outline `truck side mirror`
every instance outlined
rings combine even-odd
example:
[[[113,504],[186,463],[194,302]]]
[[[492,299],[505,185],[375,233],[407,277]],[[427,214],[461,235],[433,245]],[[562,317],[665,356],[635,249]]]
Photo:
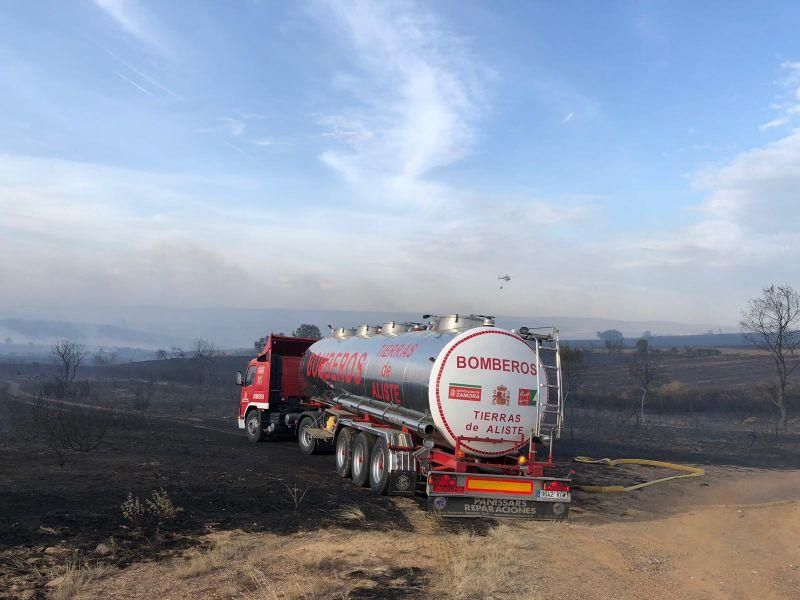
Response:
[[[243,385],[243,375],[241,371],[237,371],[236,374],[236,385],[241,386]]]

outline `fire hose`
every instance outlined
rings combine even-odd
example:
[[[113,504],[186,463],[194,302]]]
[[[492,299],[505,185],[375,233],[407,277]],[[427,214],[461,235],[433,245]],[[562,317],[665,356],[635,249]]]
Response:
[[[663,482],[683,478],[705,476],[705,470],[701,468],[654,460],[629,458],[613,459],[607,458],[599,459],[583,456],[574,457],[575,462],[594,464],[604,464],[608,466],[626,465],[638,465],[664,468],[684,472],[683,474],[670,476],[649,481],[629,486],[615,485],[586,485],[572,486],[582,491],[592,493],[627,492],[632,491]]]

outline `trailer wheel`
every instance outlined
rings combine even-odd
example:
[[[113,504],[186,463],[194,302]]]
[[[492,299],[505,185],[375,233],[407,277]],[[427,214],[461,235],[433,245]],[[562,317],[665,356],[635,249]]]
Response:
[[[247,413],[245,427],[246,434],[249,441],[256,443],[261,441],[265,438],[261,426],[261,417],[260,410],[256,409],[252,409]]]
[[[352,478],[355,484],[364,487],[368,485],[369,481],[369,466],[372,448],[374,443],[374,437],[364,432],[357,434],[353,447],[352,466]]]
[[[318,440],[312,437],[310,433],[307,430],[313,426],[314,422],[311,417],[305,417],[300,420],[298,427],[298,443],[302,452],[308,455],[316,454],[318,445]]]
[[[356,436],[354,430],[348,427],[344,427],[339,433],[337,439],[335,448],[336,460],[336,470],[340,477],[345,478],[350,477],[351,474],[354,439]]]
[[[386,495],[389,487],[389,452],[387,443],[384,438],[379,438],[375,443],[373,447],[370,461],[369,478],[369,485],[373,493],[380,495]]]

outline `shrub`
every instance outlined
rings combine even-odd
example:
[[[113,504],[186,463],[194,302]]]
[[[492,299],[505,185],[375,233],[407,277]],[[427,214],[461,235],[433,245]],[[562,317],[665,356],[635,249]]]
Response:
[[[103,441],[113,418],[108,411],[84,408],[79,406],[50,402],[40,396],[33,408],[33,420],[36,431],[44,434],[49,447],[61,457],[68,452],[89,452],[98,448]]]
[[[165,489],[161,488],[151,491],[150,496],[142,500],[131,491],[121,506],[122,517],[135,527],[145,529],[158,529],[166,522],[174,520],[180,510],[173,503]]]
[[[674,380],[660,386],[657,391],[657,393],[667,398],[671,396],[678,396],[684,394],[688,390],[688,386],[684,383],[678,380]]]

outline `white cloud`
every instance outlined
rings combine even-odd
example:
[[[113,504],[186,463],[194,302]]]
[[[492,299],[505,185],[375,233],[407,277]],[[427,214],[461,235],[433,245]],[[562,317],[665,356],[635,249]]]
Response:
[[[779,116],[759,126],[759,130],[764,131],[793,123],[800,117],[800,62],[785,61],[781,65],[783,75],[777,82],[779,93],[771,108],[777,112]]]
[[[789,119],[785,117],[780,117],[767,122],[763,124],[759,125],[759,131],[765,131],[774,128],[779,127],[788,123]]]
[[[162,26],[150,12],[134,0],[94,0],[95,5],[113,19],[120,28],[143,44],[163,55],[169,55],[171,51],[169,42]]]
[[[375,137],[374,132],[368,129],[365,124],[356,118],[349,118],[343,115],[329,115],[325,116],[320,116],[316,121],[327,130],[323,133],[323,137],[329,137],[355,147],[368,142]]]
[[[220,126],[222,130],[235,137],[239,137],[245,132],[246,126],[243,120],[231,117],[222,117],[218,119],[221,125]]]
[[[325,103],[337,109],[312,116],[324,131],[317,156],[346,182],[345,190],[325,189],[324,199],[272,185],[271,176],[259,182],[197,178],[30,157],[0,156],[0,282],[0,308],[65,296],[70,301],[188,305],[295,306],[365,309],[490,311],[502,314],[568,314],[630,318],[653,317],[733,322],[744,300],[761,286],[794,273],[800,261],[800,213],[797,209],[800,180],[800,131],[696,173],[692,181],[705,200],[682,221],[690,224],[632,233],[609,223],[603,200],[589,194],[540,199],[535,193],[508,194],[503,188],[481,193],[460,188],[439,177],[437,168],[454,165],[471,151],[487,108],[483,71],[463,42],[423,8],[410,4],[331,4],[320,18],[349,49],[332,81],[339,93]],[[273,144],[262,114],[229,110],[208,128],[237,154]],[[565,86],[545,80],[530,87],[549,103],[555,119],[591,118],[595,106]],[[124,29],[135,36],[130,3],[106,2]],[[778,104],[779,119],[796,114],[788,96]],[[507,272],[514,278],[499,294],[495,275]],[[153,92],[158,87],[131,77]]]
[[[531,312],[528,300],[542,282],[541,276],[525,277],[532,264],[541,264],[542,230],[584,222],[593,216],[580,200],[554,204],[537,201],[521,208],[516,201],[490,201],[466,194],[460,201],[470,208],[443,220],[422,219],[417,212],[394,211],[389,217],[383,209],[328,203],[306,207],[304,198],[295,198],[283,210],[262,201],[275,193],[250,180],[190,177],[50,159],[0,155],[0,276],[0,310],[22,305],[44,306],[57,294],[60,303],[92,302],[119,305],[154,304],[194,306],[293,307],[399,310],[492,310],[511,314]],[[496,272],[513,270],[518,293],[497,297]],[[440,193],[432,183],[431,194]]]
[[[479,70],[461,41],[422,7],[409,4],[391,4],[327,2],[324,14],[317,15],[327,26],[334,25],[343,33],[343,41],[348,50],[352,72],[337,73],[332,84],[352,97],[352,104],[338,113],[326,115],[318,119],[325,128],[325,135],[341,143],[341,147],[328,149],[320,154],[321,160],[351,182],[362,182],[372,190],[377,186],[388,194],[383,201],[394,199],[425,205],[429,201],[420,195],[427,187],[426,180],[436,168],[452,164],[468,152],[475,136],[474,126],[482,99],[482,80],[477,74]]]
[[[694,182],[697,188],[709,194],[701,209],[713,218],[735,223],[748,231],[770,234],[774,233],[800,231],[800,147],[800,128],[786,136],[766,146],[741,153],[725,165],[703,169],[695,175]]]
[[[626,241],[611,252],[614,266],[620,269],[677,269],[674,274],[691,282],[695,273],[712,271],[724,276],[725,285],[743,285],[740,278],[752,281],[757,288],[786,277],[787,271],[798,274],[794,266],[800,262],[800,130],[796,130],[787,136],[763,147],[744,152],[724,164],[705,167],[694,174],[693,185],[706,196],[695,213],[695,222],[680,228],[658,231]],[[704,287],[704,293],[716,293]],[[737,296],[736,301],[740,303],[745,299]]]
[[[199,133],[217,133],[222,134],[230,138],[243,138],[246,132],[251,136],[250,130],[252,129],[253,121],[259,122],[267,118],[264,116],[252,113],[242,113],[236,112],[236,116],[228,116],[218,117],[214,126],[199,128],[195,130]],[[248,140],[248,142],[258,146],[268,146],[274,144],[274,139],[263,136],[257,136]],[[257,122],[255,129],[259,128]]]

